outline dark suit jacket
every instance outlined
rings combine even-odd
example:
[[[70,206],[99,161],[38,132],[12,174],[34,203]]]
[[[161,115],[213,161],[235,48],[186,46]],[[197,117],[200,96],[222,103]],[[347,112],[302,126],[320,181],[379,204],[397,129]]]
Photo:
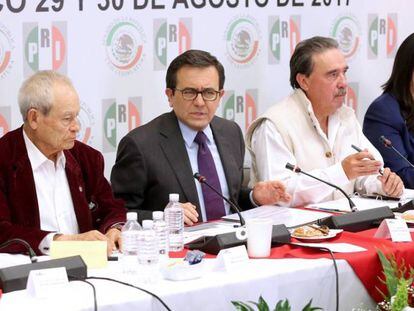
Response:
[[[40,254],[38,246],[42,239],[49,233],[40,229],[39,209],[32,169],[23,138],[22,127],[4,135],[0,140],[0,244],[12,238],[19,238],[28,242],[36,252]],[[63,151],[67,160],[65,168],[80,233],[96,229],[104,233],[112,225],[119,222],[124,222],[126,210],[122,201],[114,199],[110,185],[103,175],[104,163],[102,155],[94,149],[80,142],[76,141],[72,149]],[[25,252],[24,248],[15,245],[1,250],[3,252]],[[92,201],[95,206],[91,211],[89,205]]]
[[[364,133],[372,143],[380,152],[384,160],[384,164],[399,175],[407,188],[414,188],[414,169],[402,159],[392,150],[383,146],[379,141],[379,137],[383,135],[392,141],[393,146],[405,157],[411,162],[414,163],[414,138],[413,133],[409,132],[404,119],[401,113],[399,105],[396,99],[390,93],[384,93],[373,102],[368,109],[364,119],[363,129]]]
[[[151,218],[152,211],[163,210],[168,202],[168,193],[179,193],[181,202],[192,202],[197,208],[197,212],[201,215],[195,181],[183,138],[174,111],[164,114],[144,125],[133,130],[124,137],[119,144],[116,161],[111,174],[111,182],[115,196],[124,199],[128,209],[138,210],[140,220]],[[244,154],[245,150],[243,136],[239,127],[236,123],[218,117],[214,117],[210,125],[218,149],[225,173],[231,198],[237,202],[245,209],[252,207],[248,197],[249,189],[242,189],[243,169]]]

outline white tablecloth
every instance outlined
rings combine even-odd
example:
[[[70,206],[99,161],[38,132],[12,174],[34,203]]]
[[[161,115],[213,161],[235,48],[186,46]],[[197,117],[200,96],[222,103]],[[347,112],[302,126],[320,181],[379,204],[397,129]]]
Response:
[[[318,306],[326,310],[335,310],[335,275],[332,262],[328,259],[309,260],[305,259],[286,259],[252,260],[230,272],[215,270],[216,259],[208,259],[205,263],[205,272],[202,278],[186,281],[170,281],[161,279],[152,285],[137,284],[160,296],[172,310],[235,310],[231,303],[232,300],[257,301],[261,294],[269,304],[272,309],[278,300],[288,298],[293,310],[301,310],[309,300],[313,298],[313,306]],[[58,296],[46,299],[36,299],[29,296],[25,290],[4,294],[0,301],[0,311],[17,310],[93,310],[93,299],[91,287],[81,282],[70,282],[67,289]],[[97,290],[98,310],[165,310],[159,302],[151,296],[138,290],[115,283],[99,280],[93,280]],[[352,310],[363,306],[366,310],[375,309],[375,305],[347,262],[343,260],[338,260],[340,295],[340,310]],[[120,262],[109,262],[108,268],[88,271],[88,275],[105,276],[120,279],[124,278]],[[0,254],[0,266],[6,266],[8,261],[16,262],[11,255]]]

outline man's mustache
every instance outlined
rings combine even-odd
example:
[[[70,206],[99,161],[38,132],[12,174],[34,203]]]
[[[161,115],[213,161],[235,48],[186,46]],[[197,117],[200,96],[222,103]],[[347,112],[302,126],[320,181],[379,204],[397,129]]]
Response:
[[[335,96],[345,96],[347,92],[346,88],[341,88],[339,89],[338,90],[338,91]]]

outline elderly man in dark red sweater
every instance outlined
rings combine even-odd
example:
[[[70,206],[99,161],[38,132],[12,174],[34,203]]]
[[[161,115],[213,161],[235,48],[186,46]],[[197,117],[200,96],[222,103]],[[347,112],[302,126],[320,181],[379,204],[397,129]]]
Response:
[[[76,135],[79,130],[79,123],[77,119],[80,108],[78,95],[69,79],[62,75],[52,71],[40,71],[25,81],[19,92],[19,105],[24,122],[23,126],[4,135],[0,140],[0,244],[14,238],[26,240],[38,254],[47,254],[52,240],[102,240],[108,242],[108,253],[120,244],[120,227],[125,220],[126,211],[122,201],[114,199],[110,185],[103,175],[104,163],[103,156],[96,150],[76,140]],[[4,252],[24,252],[22,245],[13,245],[0,250]]]

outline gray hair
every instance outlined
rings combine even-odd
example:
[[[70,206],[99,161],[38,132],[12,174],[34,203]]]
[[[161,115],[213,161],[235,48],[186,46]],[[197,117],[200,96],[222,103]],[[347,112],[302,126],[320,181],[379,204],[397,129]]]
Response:
[[[53,86],[58,83],[68,86],[74,89],[72,82],[69,78],[55,71],[49,70],[42,71],[38,71],[26,80],[23,83],[19,91],[18,100],[20,111],[24,121],[27,121],[27,114],[30,109],[33,108],[40,110],[43,115],[48,115],[52,107],[54,99],[53,90]]]
[[[331,49],[337,49],[338,45],[337,41],[332,38],[317,36],[304,40],[298,43],[290,60],[290,83],[293,88],[300,88],[300,86],[296,79],[297,74],[303,74],[308,77],[312,72],[314,66],[313,57],[315,54],[319,54]]]

